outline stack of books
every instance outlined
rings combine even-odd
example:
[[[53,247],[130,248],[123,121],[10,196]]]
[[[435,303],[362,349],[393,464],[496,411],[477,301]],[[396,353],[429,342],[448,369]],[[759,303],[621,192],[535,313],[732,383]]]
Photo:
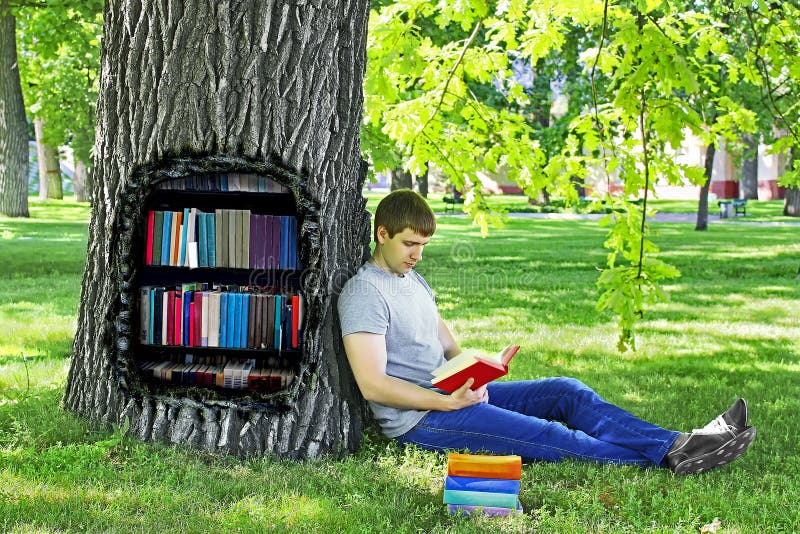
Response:
[[[523,512],[519,499],[522,458],[516,455],[498,456],[449,453],[448,458],[448,473],[445,480],[444,503],[448,505],[448,512],[452,515],[484,514],[490,516],[506,516],[510,514]]]

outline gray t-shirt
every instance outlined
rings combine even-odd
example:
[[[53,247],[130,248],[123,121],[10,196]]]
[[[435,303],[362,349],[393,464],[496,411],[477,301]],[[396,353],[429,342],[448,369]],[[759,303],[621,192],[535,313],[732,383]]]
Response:
[[[387,355],[386,374],[408,381],[428,389],[433,389],[430,381],[432,377],[431,371],[446,362],[438,335],[438,313],[431,289],[422,277],[412,269],[402,277],[389,274],[368,261],[345,285],[339,299],[338,306],[342,335],[362,332],[385,335]],[[370,401],[370,406],[384,433],[389,437],[398,437],[414,427],[428,411],[395,408]]]

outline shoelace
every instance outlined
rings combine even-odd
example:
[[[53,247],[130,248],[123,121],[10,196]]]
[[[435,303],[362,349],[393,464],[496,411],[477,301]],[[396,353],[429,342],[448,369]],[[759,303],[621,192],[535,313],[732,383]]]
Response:
[[[734,425],[728,424],[724,419],[722,414],[700,429],[693,429],[692,433],[703,434],[717,434],[729,432],[730,433],[736,433],[736,429]]]

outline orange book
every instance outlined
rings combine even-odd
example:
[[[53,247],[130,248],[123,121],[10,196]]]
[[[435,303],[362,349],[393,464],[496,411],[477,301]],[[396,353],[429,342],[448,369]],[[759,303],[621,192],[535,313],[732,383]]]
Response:
[[[455,453],[448,453],[448,476],[474,477],[519,480],[521,476],[522,462],[520,456],[514,455],[495,456],[491,455],[479,455]]]
[[[493,356],[479,353],[466,351],[451,359],[431,373],[435,376],[431,381],[434,387],[450,393],[462,387],[469,378],[475,379],[470,389],[474,390],[508,373],[508,363],[519,350],[519,346],[511,344],[499,353]]]

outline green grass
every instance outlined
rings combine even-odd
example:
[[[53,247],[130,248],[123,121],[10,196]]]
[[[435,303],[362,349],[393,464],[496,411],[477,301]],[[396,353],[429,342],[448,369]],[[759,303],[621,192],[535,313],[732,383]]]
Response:
[[[555,199],[552,206],[530,205],[526,196],[522,195],[487,195],[486,199],[490,208],[511,213],[530,213],[553,212],[586,213],[591,212],[591,204],[587,202],[577,205],[564,207],[562,200]],[[747,215],[732,218],[731,222],[785,222],[800,223],[800,218],[783,216],[784,200],[749,200],[747,204]],[[698,200],[663,200],[650,198],[647,207],[660,213],[685,213],[696,214],[698,207]],[[442,199],[443,193],[430,193],[428,199],[431,207],[436,213],[445,211],[445,205]],[[367,208],[374,212],[379,201],[387,193],[375,191],[365,193],[368,200]],[[709,206],[709,214],[713,218],[719,215],[719,208],[716,201],[710,201]],[[455,209],[459,211],[460,206]]]
[[[703,425],[740,395],[747,397],[758,436],[750,451],[734,464],[699,476],[675,478],[667,470],[604,466],[575,462],[530,464],[524,467],[521,498],[527,512],[521,517],[489,520],[448,518],[441,500],[445,460],[441,456],[413,449],[403,450],[371,432],[360,452],[346,459],[291,462],[263,458],[244,461],[135,441],[74,417],[59,408],[75,324],[87,235],[87,207],[72,202],[33,203],[31,220],[0,219],[0,531],[26,532],[279,531],[354,532],[695,532],[718,517],[725,532],[794,532],[799,530],[800,418],[796,383],[800,369],[800,283],[795,276],[800,260],[797,227],[725,224],[698,234],[687,224],[654,224],[663,259],[679,267],[684,275],[668,287],[672,299],[649,310],[638,328],[638,352],[618,354],[613,317],[594,312],[596,269],[604,263],[603,232],[593,221],[512,220],[484,240],[465,217],[443,218],[419,268],[436,289],[440,310],[464,344],[496,351],[512,340],[524,347],[514,361],[510,380],[567,374],[582,379],[608,399],[662,426],[686,430]]]

